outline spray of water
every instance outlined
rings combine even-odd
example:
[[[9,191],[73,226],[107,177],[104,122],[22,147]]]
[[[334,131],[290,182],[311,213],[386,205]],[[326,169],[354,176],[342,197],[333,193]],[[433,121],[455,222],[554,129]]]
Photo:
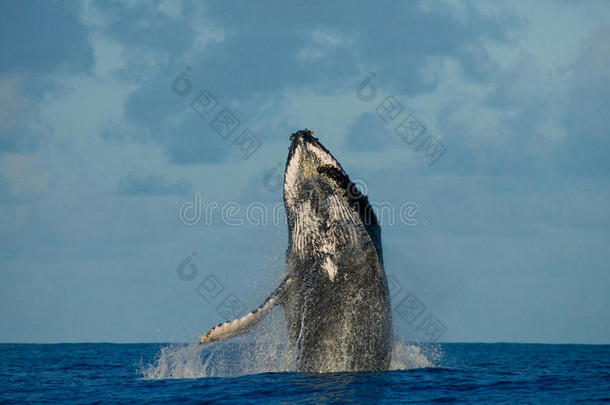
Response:
[[[278,310],[255,331],[245,336],[201,346],[197,344],[172,344],[161,348],[154,361],[138,370],[143,379],[174,379],[236,376],[269,372],[296,372],[295,350],[288,342],[283,312]],[[441,345],[425,343],[409,343],[403,340],[394,341],[390,370],[400,370],[438,366],[442,355]]]
[[[392,355],[390,365],[390,370],[404,370],[418,368],[439,367],[443,354],[442,347],[438,344],[422,342],[406,342],[405,340],[399,339],[394,342],[392,350]]]
[[[285,329],[282,325],[284,315],[282,311],[275,311],[272,315],[254,331],[246,335],[228,340],[204,345],[192,344],[174,344],[162,347],[153,362],[139,370],[139,374],[146,379],[196,378],[211,377],[223,377],[270,372],[295,371],[295,352],[289,344]]]

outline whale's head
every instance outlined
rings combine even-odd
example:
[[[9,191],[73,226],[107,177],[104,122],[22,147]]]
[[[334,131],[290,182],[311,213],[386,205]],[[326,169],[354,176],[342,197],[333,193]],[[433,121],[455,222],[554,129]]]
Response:
[[[289,229],[289,249],[298,255],[324,261],[342,252],[346,252],[350,249],[360,249],[373,246],[381,259],[381,246],[378,223],[367,197],[360,192],[339,163],[332,155],[309,130],[301,130],[291,135],[291,140],[284,178],[284,201]]]
[[[313,135],[313,131],[302,130],[290,135],[291,142],[287,160],[284,179],[284,199],[287,209],[292,212],[307,204],[313,199],[317,201],[323,195],[335,195],[340,196],[345,190],[345,185],[340,182],[349,179],[339,163],[323,145]]]

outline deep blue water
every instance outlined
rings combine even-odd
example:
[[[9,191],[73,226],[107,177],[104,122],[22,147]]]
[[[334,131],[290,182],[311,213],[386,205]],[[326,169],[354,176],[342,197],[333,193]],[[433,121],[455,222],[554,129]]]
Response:
[[[439,344],[436,351],[441,354],[434,366],[384,372],[371,372],[307,375],[291,372],[263,373],[230,377],[149,379],[142,371],[158,363],[161,344],[0,344],[0,403],[42,402],[87,403],[127,402],[132,403],[154,402],[225,403],[277,403],[287,404],[334,403],[422,403],[438,402],[459,403],[587,403],[610,402],[610,345],[478,344]],[[202,361],[195,355],[194,364]]]

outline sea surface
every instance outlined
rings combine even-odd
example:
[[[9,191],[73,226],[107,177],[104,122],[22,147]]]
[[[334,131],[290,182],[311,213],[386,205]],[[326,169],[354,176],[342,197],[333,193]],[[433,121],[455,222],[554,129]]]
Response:
[[[0,344],[0,403],[211,403],[243,404],[258,403],[281,404],[357,403],[542,403],[546,404],[610,402],[610,345],[486,344],[398,344],[394,354],[393,370],[385,372],[348,372],[309,375],[290,371],[290,362],[283,362],[277,354],[266,349],[254,355],[247,354],[253,345],[238,342],[214,348],[183,344]]]

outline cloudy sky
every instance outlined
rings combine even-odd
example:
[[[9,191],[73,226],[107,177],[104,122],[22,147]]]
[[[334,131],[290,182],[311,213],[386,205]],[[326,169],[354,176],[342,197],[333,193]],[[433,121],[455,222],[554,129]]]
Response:
[[[287,237],[284,223],[272,219],[272,210],[283,199],[276,183],[286,156],[290,132],[311,128],[370,198],[385,208],[382,225],[386,272],[391,275],[396,333],[404,338],[427,339],[424,319],[436,321],[440,341],[610,343],[610,23],[610,6],[605,1],[475,2],[440,1],[418,2],[249,3],[243,2],[100,2],[3,1],[0,6],[0,342],[66,342],[89,341],[136,342],[190,340],[225,318],[227,311],[258,306],[280,279]],[[407,313],[400,304],[418,302],[418,312]],[[403,120],[411,124],[401,138],[395,130]]]

